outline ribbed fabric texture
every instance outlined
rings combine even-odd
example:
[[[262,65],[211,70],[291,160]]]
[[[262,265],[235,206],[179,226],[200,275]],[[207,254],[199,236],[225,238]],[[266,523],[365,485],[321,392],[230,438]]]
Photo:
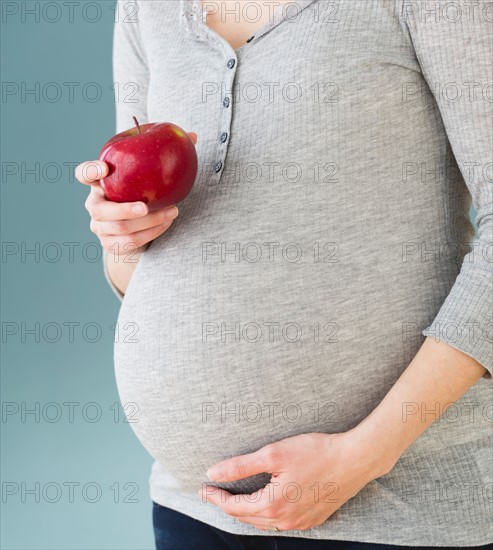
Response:
[[[493,270],[492,91],[493,16],[490,2],[379,0],[299,1],[288,10],[281,7],[249,43],[236,50],[204,23],[199,0],[138,1],[138,17],[120,17],[115,29],[114,76],[121,92],[117,105],[117,131],[132,127],[132,115],[142,122],[170,121],[198,134],[199,172],[191,195],[179,205],[180,214],[170,229],[152,243],[140,259],[124,298],[105,275],[121,303],[119,325],[136,331],[115,343],[116,378],[122,402],[138,404],[137,422],[129,424],[155,460],[150,480],[152,500],[232,533],[270,534],[239,522],[196,496],[208,467],[224,459],[256,450],[271,442],[302,432],[343,432],[355,426],[375,408],[409,364],[427,335],[446,342],[478,360],[488,372],[407,450],[390,473],[370,483],[322,525],[307,531],[282,532],[277,535],[416,546],[476,546],[492,542],[493,484],[492,441],[492,274]],[[251,493],[267,483],[267,474],[222,486],[235,493]],[[419,404],[403,404],[403,411],[426,415]],[[475,207],[478,236],[468,220],[471,203]]]

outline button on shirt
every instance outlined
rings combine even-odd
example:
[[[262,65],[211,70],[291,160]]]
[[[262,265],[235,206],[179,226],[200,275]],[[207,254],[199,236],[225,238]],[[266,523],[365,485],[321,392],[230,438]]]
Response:
[[[117,131],[131,128],[133,115],[141,122],[172,122],[198,135],[199,168],[193,191],[179,206],[180,214],[168,230],[152,242],[139,261],[124,297],[112,286],[122,301],[119,324],[139,327],[136,337],[115,342],[115,368],[121,402],[139,404],[138,422],[131,424],[138,438],[155,460],[151,476],[152,499],[228,532],[252,535],[271,534],[240,522],[196,496],[208,468],[218,462],[296,434],[347,432],[373,411],[410,363],[428,335],[474,357],[488,372],[402,455],[392,471],[372,482],[321,525],[306,531],[290,531],[289,536],[402,545],[473,546],[491,543],[491,417],[487,412],[492,400],[492,282],[493,199],[491,175],[491,22],[484,3],[459,2],[461,10],[445,11],[445,3],[430,0],[409,3],[403,0],[335,1],[302,0],[276,10],[270,22],[255,32],[255,39],[235,49],[203,22],[201,3],[195,0],[138,2],[138,22],[116,22],[114,59],[115,81],[133,84],[131,101],[117,101]],[[233,482],[227,490],[250,494],[270,482],[268,473]],[[434,414],[417,402],[403,404],[403,416]],[[471,199],[476,212],[477,236],[469,219]]]

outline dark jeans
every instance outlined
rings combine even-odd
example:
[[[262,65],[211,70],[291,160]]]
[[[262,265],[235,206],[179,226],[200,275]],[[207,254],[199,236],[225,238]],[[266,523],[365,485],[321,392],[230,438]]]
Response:
[[[228,533],[169,508],[153,503],[153,521],[156,545],[156,550],[330,550],[415,550],[419,548],[429,550],[457,550],[458,547],[449,548],[445,547],[414,547],[332,540],[318,540],[295,537],[268,535],[239,535]],[[482,546],[474,548],[482,549],[487,547]]]

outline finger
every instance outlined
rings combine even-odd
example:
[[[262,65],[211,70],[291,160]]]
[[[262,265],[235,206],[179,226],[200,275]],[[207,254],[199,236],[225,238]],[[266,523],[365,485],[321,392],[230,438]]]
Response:
[[[148,207],[145,203],[141,201],[120,203],[108,200],[105,196],[103,191],[100,187],[92,186],[91,191],[86,200],[85,206],[91,217],[95,221],[101,222],[106,221],[130,220],[146,216],[149,211]]]
[[[256,492],[251,494],[238,494],[234,495],[220,488],[205,484],[198,492],[204,502],[208,502],[221,508],[224,512],[233,517],[251,516],[252,517],[261,517],[264,512],[270,504],[269,499],[269,489],[263,488]]]
[[[274,444],[270,444],[252,453],[237,456],[217,464],[210,468],[207,472],[207,476],[214,481],[232,481],[246,478],[256,474],[265,473],[274,473],[279,465],[279,457]]]
[[[145,216],[134,219],[120,219],[116,221],[98,221],[93,218],[91,222],[91,230],[99,236],[116,235],[128,235],[163,224],[168,221],[171,226],[172,220],[176,218],[178,214],[178,210],[175,206],[165,208],[153,212]]]
[[[141,201],[120,203],[108,200],[105,196],[101,188],[97,187],[91,187],[91,191],[86,200],[85,206],[94,221],[107,221],[130,220],[146,216],[150,212],[147,204]],[[173,206],[164,208],[173,208]],[[163,210],[161,209],[155,212]]]
[[[171,224],[171,222],[166,222],[165,224],[131,234],[127,236],[107,236],[100,239],[102,244],[105,249],[117,255],[125,255],[136,251],[136,249],[148,243],[159,236],[166,231]]]
[[[102,161],[96,160],[82,163],[77,166],[75,171],[75,175],[78,181],[84,184],[93,185],[98,184],[99,180],[105,177],[108,173],[108,167],[106,163]]]
[[[188,132],[188,135],[193,143],[196,145],[198,140],[197,134],[194,132]]]

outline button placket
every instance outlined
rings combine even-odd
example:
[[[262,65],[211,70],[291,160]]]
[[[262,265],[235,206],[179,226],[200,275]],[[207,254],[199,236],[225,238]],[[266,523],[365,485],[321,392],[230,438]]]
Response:
[[[220,181],[225,165],[225,160],[229,143],[230,128],[232,117],[232,110],[234,106],[233,88],[238,62],[237,58],[231,56],[232,50],[227,48],[223,47],[225,58],[222,80],[225,88],[224,95],[221,97],[219,107],[222,112],[220,118],[220,131],[218,138],[217,157],[213,169],[213,173],[209,181],[209,185],[217,185]],[[228,96],[228,90],[230,91]]]
[[[207,42],[222,52],[224,61],[223,80],[228,90],[232,91],[238,63],[236,52],[227,41],[211,30],[206,24],[207,12],[207,7],[202,4],[201,0],[181,0],[183,9],[182,15],[186,30],[192,34],[195,39]],[[220,181],[230,140],[229,139],[232,111],[234,107],[234,96],[225,95],[220,98],[221,104],[217,107],[223,111],[220,115],[220,122],[216,153],[212,174],[209,180],[209,185],[216,185]],[[287,15],[281,5],[279,5],[272,20],[246,41],[248,43],[263,36],[283,21]],[[317,0],[297,0],[303,9]],[[243,50],[239,47],[238,53]],[[197,15],[202,14],[200,19]]]
[[[183,18],[187,31],[192,33],[196,39],[206,42],[215,48],[222,52],[224,61],[223,80],[228,90],[232,90],[238,64],[238,57],[244,50],[244,46],[238,49],[238,54],[225,39],[209,28],[206,23],[207,13],[207,7],[203,5],[201,0],[181,0],[184,9]],[[225,94],[218,99],[223,103],[219,104],[220,114],[220,129],[217,138],[217,147],[212,174],[209,180],[210,186],[219,183],[225,164],[225,159],[230,140],[230,127],[234,105],[234,95],[229,96]],[[246,42],[256,41],[272,30],[289,17],[289,12],[279,5],[276,10],[272,20],[250,37]],[[317,0],[295,0],[300,12]]]

